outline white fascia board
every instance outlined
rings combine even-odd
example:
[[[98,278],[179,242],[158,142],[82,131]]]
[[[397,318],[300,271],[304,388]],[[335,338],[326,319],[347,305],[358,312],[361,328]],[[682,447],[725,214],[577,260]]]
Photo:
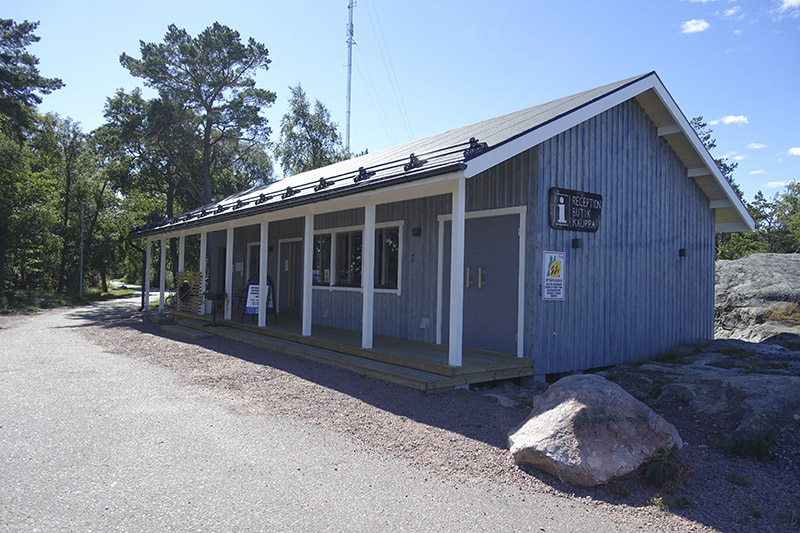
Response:
[[[742,223],[718,224],[715,228],[717,232],[738,231],[755,231],[755,222],[743,203],[727,180],[722,174],[713,158],[696,133],[661,81],[657,76],[653,76],[654,80],[654,88],[656,93],[678,125],[682,127],[684,134],[704,162],[706,166],[724,192],[726,196],[741,218]],[[724,229],[729,226],[737,226],[741,229]]]
[[[703,144],[661,81],[654,72],[637,81],[541,126],[521,136],[484,153],[467,162],[467,167],[464,172],[465,177],[471,178],[563,132],[652,88],[705,164],[707,175],[712,175],[723,190],[731,205],[735,207],[742,220],[742,224],[720,224],[716,226],[716,232],[733,231],[754,231],[755,223],[743,203],[735,192],[726,178],[722,175],[713,158]],[[725,229],[732,226],[744,228],[735,230]]]

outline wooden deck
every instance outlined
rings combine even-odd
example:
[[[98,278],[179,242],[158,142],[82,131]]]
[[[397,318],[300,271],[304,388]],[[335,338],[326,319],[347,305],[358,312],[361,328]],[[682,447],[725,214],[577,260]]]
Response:
[[[248,318],[228,321],[217,319],[217,327],[208,327],[211,317],[176,311],[174,315],[180,326],[203,331],[228,338],[315,360],[428,392],[442,392],[460,386],[533,375],[532,360],[518,358],[512,355],[464,348],[461,367],[448,366],[448,346],[375,335],[372,350],[361,349],[361,332],[316,325],[312,326],[312,337],[302,337],[300,319],[291,315],[270,316],[267,328],[258,328]]]

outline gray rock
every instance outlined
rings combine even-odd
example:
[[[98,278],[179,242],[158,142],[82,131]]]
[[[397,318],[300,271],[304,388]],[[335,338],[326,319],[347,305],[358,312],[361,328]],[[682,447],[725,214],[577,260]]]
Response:
[[[765,323],[764,316],[772,311],[786,306],[788,302],[800,302],[800,254],[753,254],[737,260],[721,260],[716,262],[715,312],[715,338],[731,338],[759,342],[782,332],[800,335],[800,326],[769,321]]]
[[[597,375],[570,375],[558,381],[534,399],[534,407],[528,418],[519,426],[509,433],[509,447],[517,464],[533,466],[572,484],[584,486],[603,484],[634,471],[665,447],[683,446],[675,427],[615,384]]]

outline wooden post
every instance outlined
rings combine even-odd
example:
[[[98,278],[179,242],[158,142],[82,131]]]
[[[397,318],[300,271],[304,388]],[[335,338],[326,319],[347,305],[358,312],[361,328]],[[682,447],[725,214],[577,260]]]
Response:
[[[201,279],[200,283],[201,305],[200,315],[205,314],[205,304],[206,280],[207,246],[207,230],[202,230],[200,236],[200,263],[199,268]]]
[[[178,264],[177,268],[178,272],[184,272],[185,262],[185,235],[181,234],[179,237],[179,241],[178,246],[179,247],[178,254]]]
[[[365,206],[365,223],[362,244],[362,264],[361,273],[363,288],[362,323],[362,348],[370,350],[373,346],[373,328],[374,292],[375,234],[375,204],[371,202]]]
[[[166,261],[167,237],[162,237],[161,241],[160,260],[160,269],[159,292],[159,312],[164,312],[165,294]]]
[[[232,293],[233,261],[234,231],[233,225],[231,225],[227,228],[226,237],[226,253],[225,276],[225,285],[226,301],[224,317],[227,320],[231,320],[232,312],[232,303],[233,297]]]
[[[269,221],[262,221],[260,229],[260,247],[259,280],[259,296],[258,327],[266,327],[268,305],[267,307],[268,288],[267,281],[268,273],[267,269],[268,249],[268,235]]]
[[[144,292],[144,307],[143,311],[148,311],[149,307],[150,289],[151,266],[152,256],[151,258],[152,250],[152,241],[148,238],[146,242],[145,255],[145,269],[144,278],[142,281],[142,289]]]
[[[451,282],[450,293],[449,346],[448,360],[450,366],[462,366],[463,325],[464,277],[465,220],[465,178],[461,177],[456,180],[452,198],[451,266],[450,278]]]
[[[314,214],[306,214],[305,219],[303,266],[302,274],[303,278],[302,317],[302,336],[311,336],[312,308],[312,275],[313,243],[314,237],[313,232],[314,218]]]

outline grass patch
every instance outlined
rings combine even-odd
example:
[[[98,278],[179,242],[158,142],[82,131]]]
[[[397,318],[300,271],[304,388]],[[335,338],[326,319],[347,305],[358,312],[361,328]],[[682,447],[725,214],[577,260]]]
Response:
[[[686,495],[682,494],[677,494],[668,500],[668,507],[681,510],[685,510],[690,506],[692,502]]]
[[[748,357],[754,354],[754,352],[742,348],[736,347],[723,348],[720,352],[721,353],[735,359],[740,359]]]
[[[761,433],[756,435],[743,437],[730,437],[723,440],[718,444],[718,449],[725,454],[745,458],[757,458],[763,460],[768,459],[771,449],[771,445],[768,437],[766,433]]]
[[[764,316],[764,320],[779,321],[789,321],[796,325],[800,325],[800,305],[795,302],[791,302],[787,306],[771,311]]]
[[[86,287],[82,299],[75,296],[60,296],[48,291],[29,290],[16,292],[7,297],[0,298],[0,314],[21,313],[66,306],[76,306],[85,304],[89,302],[109,300],[131,296],[136,292],[132,289],[112,287],[109,291],[104,292],[95,287]]]
[[[669,506],[667,502],[659,495],[655,495],[648,500],[648,504],[654,506],[660,511],[664,513],[669,513]]]
[[[763,517],[763,511],[759,508],[751,504],[748,509],[748,516],[752,518],[759,519]]]
[[[689,364],[691,362],[690,357],[691,354],[673,350],[665,353],[655,358],[656,361],[663,363],[681,365]]]
[[[750,480],[745,476],[741,475],[737,473],[731,473],[726,476],[726,480],[731,483],[738,486],[745,487],[749,487],[751,484]]]
[[[800,514],[798,514],[798,509],[791,507],[789,508],[784,508],[780,515],[781,521],[787,524],[791,528],[800,528]]]
[[[665,444],[659,452],[652,458],[648,462],[644,472],[645,479],[649,484],[660,487],[669,482],[679,482],[683,474],[683,468],[676,456],[674,452],[674,447],[669,447]]]

